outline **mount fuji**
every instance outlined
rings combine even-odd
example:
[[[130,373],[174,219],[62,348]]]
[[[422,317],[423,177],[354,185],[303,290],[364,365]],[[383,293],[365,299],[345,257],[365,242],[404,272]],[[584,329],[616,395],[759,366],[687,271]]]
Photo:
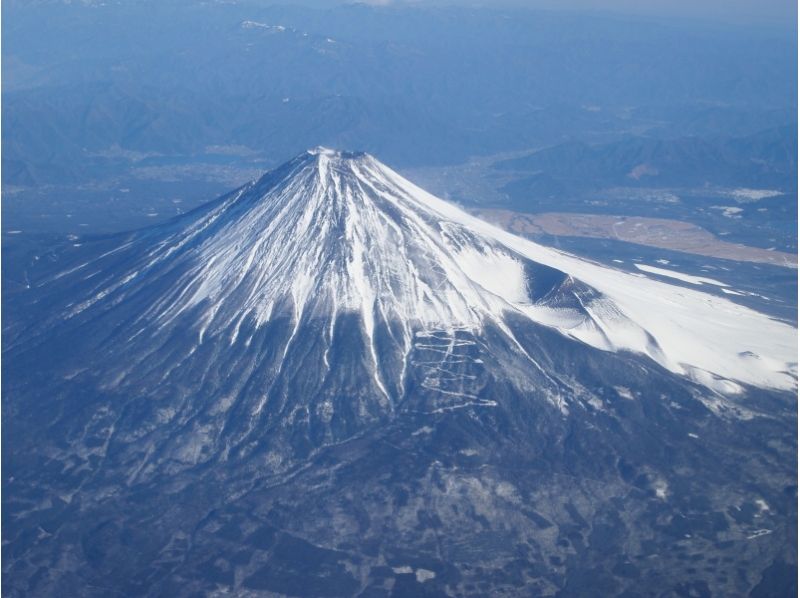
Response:
[[[3,418],[5,586],[10,595],[208,595],[373,596],[598,595],[764,595],[791,582],[797,561],[791,536],[796,528],[796,328],[721,298],[595,263],[509,234],[423,191],[368,154],[315,148],[218,200],[159,226],[55,248],[31,261],[28,287],[5,297]]]

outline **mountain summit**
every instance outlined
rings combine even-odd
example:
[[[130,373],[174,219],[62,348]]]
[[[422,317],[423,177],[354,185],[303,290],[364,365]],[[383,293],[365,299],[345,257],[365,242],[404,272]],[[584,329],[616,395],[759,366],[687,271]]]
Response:
[[[46,531],[13,538],[10,568],[27,590],[53,588],[78,596],[78,578],[99,586],[121,579],[126,594],[137,593],[144,581],[164,592],[263,591],[293,595],[349,595],[396,586],[467,595],[479,580],[494,580],[481,593],[553,594],[573,575],[605,575],[632,564],[605,561],[603,542],[587,531],[610,527],[635,561],[645,528],[653,545],[672,545],[671,518],[698,510],[696,553],[722,524],[714,514],[753,499],[748,488],[764,483],[778,493],[785,466],[763,432],[791,415],[791,393],[795,388],[796,332],[792,327],[723,299],[590,262],[506,233],[423,191],[368,154],[316,148],[214,202],[165,224],[56,251],[31,270],[31,288],[11,300],[16,317],[4,332],[14,442],[3,447],[14,482],[7,510],[18,524]],[[647,561],[634,567],[645,578],[692,581],[680,563]],[[765,544],[755,552],[728,551],[769,566],[781,547]],[[35,507],[44,495],[53,506],[46,523]],[[701,461],[709,478],[688,478]],[[765,460],[745,464],[740,456],[762,453]],[[132,545],[141,558],[124,558]],[[598,490],[612,493],[587,501]]]

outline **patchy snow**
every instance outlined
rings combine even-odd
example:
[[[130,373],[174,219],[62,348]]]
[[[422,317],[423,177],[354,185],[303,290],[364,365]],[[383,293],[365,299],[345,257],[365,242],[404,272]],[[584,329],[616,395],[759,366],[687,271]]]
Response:
[[[640,270],[646,272],[672,278],[696,285],[708,284],[723,287],[727,287],[727,284],[710,278],[694,276],[675,271],[637,263],[635,267]]]
[[[696,382],[723,394],[732,395],[741,394],[744,390],[741,386],[732,380],[721,377],[698,367],[688,366],[687,371],[688,376]]]
[[[427,581],[435,578],[436,576],[435,572],[422,568],[418,568],[415,573],[416,581],[420,583],[423,583]]]
[[[433,432],[434,430],[432,427],[428,426],[424,426],[411,433],[412,436],[416,436],[424,434],[429,434]]]
[[[751,202],[756,202],[760,200],[783,195],[783,192],[776,190],[767,190],[743,188],[738,188],[728,192],[727,195],[742,203]]]
[[[711,208],[722,211],[723,216],[730,218],[740,218],[744,208],[728,206],[711,206]]]
[[[619,386],[615,386],[614,388],[618,395],[622,398],[629,400],[634,400],[635,398],[631,390],[625,387]]]
[[[666,481],[662,479],[657,479],[653,484],[653,488],[655,492],[657,498],[662,500],[666,499],[668,492],[668,485]]]
[[[255,21],[250,20],[246,20],[241,22],[241,27],[245,29],[261,29],[272,32],[284,32],[286,29],[286,27],[282,25],[272,25]]]

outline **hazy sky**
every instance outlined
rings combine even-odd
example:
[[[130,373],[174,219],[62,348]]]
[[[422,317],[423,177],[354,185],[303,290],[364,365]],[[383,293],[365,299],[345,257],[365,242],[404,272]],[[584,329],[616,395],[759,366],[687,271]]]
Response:
[[[597,10],[691,18],[698,18],[728,21],[782,21],[788,23],[796,23],[797,15],[797,0],[359,0],[368,4],[385,5],[396,3],[409,3],[452,4],[482,6],[494,6],[509,5],[536,8],[583,10]]]

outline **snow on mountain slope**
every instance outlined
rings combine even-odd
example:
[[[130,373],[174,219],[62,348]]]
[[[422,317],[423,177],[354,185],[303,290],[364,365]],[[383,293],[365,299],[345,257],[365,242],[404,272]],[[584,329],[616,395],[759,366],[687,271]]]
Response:
[[[136,318],[140,333],[152,324],[162,329],[190,310],[203,310],[196,329],[199,344],[212,337],[248,344],[251,338],[239,338],[245,322],[254,321],[256,329],[276,317],[290,316],[297,331],[301,321],[318,319],[327,323],[326,338],[331,342],[338,314],[360,313],[377,367],[374,332],[377,322],[396,322],[396,341],[409,353],[416,333],[427,330],[479,330],[490,322],[517,343],[506,319],[512,312],[601,350],[642,353],[671,371],[721,392],[741,392],[740,383],[781,390],[796,389],[797,330],[762,314],[714,296],[592,263],[507,233],[422,190],[370,156],[318,148],[305,153],[210,207],[132,239],[131,246],[142,248],[123,274],[102,277],[97,260],[72,269],[95,285],[87,299],[71,307],[70,317],[123,302],[156,280],[169,281],[166,292]]]

